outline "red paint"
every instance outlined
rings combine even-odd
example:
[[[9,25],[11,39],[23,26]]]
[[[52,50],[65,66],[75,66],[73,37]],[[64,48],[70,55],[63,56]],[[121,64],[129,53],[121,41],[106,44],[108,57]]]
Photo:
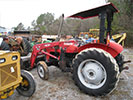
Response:
[[[77,45],[79,44],[75,41],[64,41],[62,42],[58,42],[48,43],[38,44],[33,46],[33,49],[30,61],[31,63],[31,68],[35,67],[34,66],[35,59],[36,59],[38,55],[44,55],[45,53],[46,57],[46,59],[48,62],[50,57],[60,60],[59,59],[61,58],[59,57],[61,56],[57,57],[49,53],[51,52],[55,52],[55,50],[60,54],[61,52],[61,48],[67,53],[77,53],[78,49]],[[58,49],[54,49],[56,48],[54,47],[58,47]]]
[[[115,57],[123,50],[123,47],[120,45],[114,42],[109,42],[109,44],[93,43],[87,44],[83,46],[79,47],[78,48],[78,43],[75,41],[65,41],[61,42],[57,42],[49,43],[38,44],[33,46],[33,50],[30,61],[31,63],[31,68],[35,67],[34,66],[35,58],[36,60],[37,56],[46,54],[44,55],[46,55],[46,59],[48,62],[50,57],[60,60],[60,56],[58,57],[55,56],[49,53],[53,52],[59,52],[57,53],[61,54],[61,49],[63,49],[65,53],[78,53],[85,49],[90,48],[99,48],[104,50],[111,54],[114,58]]]
[[[79,47],[78,52],[78,53],[85,49],[90,48],[99,48],[104,50],[111,54],[114,58],[115,57],[120,53],[122,52],[123,48],[122,46],[117,43],[113,42],[109,42],[108,46],[107,44],[95,43],[86,44],[86,45]]]
[[[110,8],[110,7],[114,9],[114,12],[119,12],[119,10],[114,6],[114,4],[111,3],[107,3],[107,4],[95,8],[87,10],[74,14],[68,17],[73,17],[73,18],[87,19],[88,18],[99,16],[99,13],[103,7],[104,8],[104,10],[106,10],[105,7],[107,8],[109,7]],[[84,16],[85,15],[85,13],[88,13],[88,15],[87,16]],[[96,14],[95,12],[97,12]],[[99,9],[99,10],[98,10]],[[98,10],[98,11],[97,10]],[[98,11],[99,11],[99,12]]]

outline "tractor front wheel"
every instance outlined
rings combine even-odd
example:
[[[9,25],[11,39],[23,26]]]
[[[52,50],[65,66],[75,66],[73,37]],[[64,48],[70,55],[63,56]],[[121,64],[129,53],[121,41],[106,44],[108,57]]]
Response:
[[[23,78],[21,83],[20,83],[19,87],[18,87],[15,89],[19,92],[18,93],[24,96],[28,97],[32,96],[35,91],[36,87],[36,85],[33,77],[29,72],[25,70],[21,70],[21,74],[22,78]]]
[[[86,93],[93,96],[101,96],[105,95],[109,93],[115,88],[117,83],[118,83],[119,73],[119,68],[115,60],[110,54],[105,51],[101,49],[95,48],[91,48],[83,51],[76,56],[73,62],[73,78],[75,82],[75,83],[80,89],[81,90]]]
[[[37,65],[37,71],[40,78],[44,80],[47,80],[49,75],[49,72],[47,64],[43,61],[39,61]]]

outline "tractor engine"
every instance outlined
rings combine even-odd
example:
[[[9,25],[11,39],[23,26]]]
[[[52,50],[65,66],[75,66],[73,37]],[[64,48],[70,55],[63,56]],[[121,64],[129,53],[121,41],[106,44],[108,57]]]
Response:
[[[48,66],[53,65],[58,66],[62,71],[67,72],[71,71],[72,65],[72,61],[75,56],[78,52],[77,53],[78,47],[72,43],[65,43],[65,41],[61,48],[60,48],[57,46],[54,47],[55,51],[54,49],[55,52],[51,52],[49,53],[57,57],[58,58],[60,58],[60,60],[58,60],[52,57],[49,57],[49,60],[46,60],[46,62]]]

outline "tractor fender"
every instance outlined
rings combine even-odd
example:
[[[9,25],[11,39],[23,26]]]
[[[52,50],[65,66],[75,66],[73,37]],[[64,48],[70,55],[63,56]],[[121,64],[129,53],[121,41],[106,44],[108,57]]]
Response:
[[[117,42],[110,41],[109,44],[95,43],[90,43],[82,46],[78,48],[78,53],[85,49],[90,48],[98,48],[102,49],[111,54],[114,58],[119,54],[122,52],[123,48],[120,44],[116,43]]]

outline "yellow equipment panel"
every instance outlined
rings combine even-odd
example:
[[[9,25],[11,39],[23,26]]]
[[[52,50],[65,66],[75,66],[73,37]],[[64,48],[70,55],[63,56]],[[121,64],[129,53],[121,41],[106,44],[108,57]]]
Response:
[[[0,93],[7,90],[8,89],[12,87],[13,88],[22,81],[22,78],[20,72],[20,54],[17,52],[1,51],[0,52]]]

